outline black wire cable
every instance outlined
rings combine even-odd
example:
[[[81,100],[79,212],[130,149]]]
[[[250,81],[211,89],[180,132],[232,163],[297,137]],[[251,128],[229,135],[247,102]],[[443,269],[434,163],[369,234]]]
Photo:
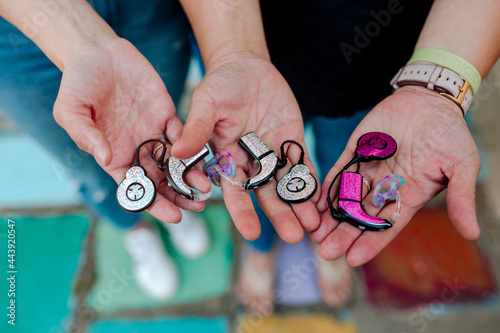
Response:
[[[155,158],[152,153],[151,156],[156,163],[157,161],[157,166],[162,170],[164,170],[165,169],[164,160],[167,148],[165,142],[162,141],[158,139],[150,139],[141,143],[136,150],[133,166],[140,166],[140,149],[146,144],[152,142],[158,142],[162,144],[163,145],[163,149],[159,159],[157,160]]]
[[[287,140],[283,142],[280,148],[281,154],[281,156],[278,161],[278,167],[280,168],[284,167],[287,163],[287,159],[286,155],[284,151],[284,145],[287,143],[292,143],[299,147],[301,150],[301,155],[297,164],[304,164],[304,157],[305,153],[303,147],[297,142],[293,140]]]

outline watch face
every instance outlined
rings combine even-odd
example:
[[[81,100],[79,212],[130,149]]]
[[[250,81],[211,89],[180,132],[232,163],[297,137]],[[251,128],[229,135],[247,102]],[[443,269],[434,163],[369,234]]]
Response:
[[[304,179],[303,179],[299,177],[295,177],[291,179],[290,179],[287,184],[286,186],[287,190],[294,193],[302,191],[306,186],[307,185]]]
[[[141,199],[144,195],[145,194],[145,190],[143,185],[139,183],[132,183],[132,184],[128,186],[126,193],[128,199],[132,201],[137,201]]]

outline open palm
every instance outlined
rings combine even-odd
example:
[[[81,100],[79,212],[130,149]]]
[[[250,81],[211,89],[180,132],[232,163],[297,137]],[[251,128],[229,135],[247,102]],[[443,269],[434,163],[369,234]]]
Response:
[[[277,153],[283,141],[292,139],[300,143],[305,149],[302,116],[294,96],[288,85],[281,75],[269,61],[247,55],[237,54],[220,61],[211,67],[192,97],[191,108],[181,139],[173,146],[173,155],[182,158],[194,155],[208,140],[214,152],[227,151],[234,156],[237,166],[236,179],[244,179],[252,175],[251,158],[239,145],[238,140],[249,132],[254,132]],[[297,242],[302,238],[303,229],[313,230],[319,225],[319,217],[314,205],[319,197],[319,192],[310,200],[303,203],[291,205],[280,200],[276,192],[276,180],[271,180],[270,184],[254,190],[259,204],[273,223],[279,235],[287,242]],[[242,190],[223,180],[222,187],[225,202],[235,224],[245,238],[254,240],[260,233],[260,226],[248,191]],[[277,180],[292,167],[290,162],[297,163],[301,150],[291,145],[288,154],[289,164],[277,173]],[[312,165],[306,152],[305,163],[312,169]]]
[[[119,182],[124,178],[133,161],[135,150],[141,142],[151,138],[161,139],[165,130],[169,140],[175,141],[181,136],[182,124],[176,115],[174,105],[161,79],[147,60],[128,41],[113,37],[105,45],[80,52],[68,65],[64,70],[60,90],[54,108],[54,118],[68,133],[80,148],[92,154],[103,169]],[[203,202],[192,202],[182,198],[168,187],[164,175],[156,166],[150,157],[153,142],[141,150],[141,164],[155,183],[158,191],[155,201],[148,211],[153,215],[164,222],[178,222],[182,218],[178,206],[188,209],[203,209]]]
[[[312,234],[313,239],[321,245],[320,254],[326,259],[335,259],[347,252],[347,261],[354,266],[360,265],[371,259],[397,235],[419,209],[442,190],[448,187],[447,200],[450,219],[460,233],[468,239],[474,239],[480,236],[475,209],[475,186],[480,167],[478,151],[460,111],[454,103],[425,88],[415,87],[405,87],[398,90],[379,104],[366,116],[353,133],[343,154],[327,176],[322,188],[322,195],[317,207],[321,214],[321,227]],[[326,199],[329,194],[334,199],[335,193],[328,194],[328,188],[334,176],[352,157],[358,138],[368,132],[383,132],[392,136],[398,142],[398,152],[394,157],[383,161],[361,164],[360,172],[372,182],[372,188],[388,174],[397,174],[405,178],[405,183],[400,189],[403,204],[401,215],[393,227],[384,231],[362,231],[352,225],[335,221],[329,211]],[[390,217],[395,208],[394,204],[384,207],[381,211],[370,204],[371,192],[364,204],[368,212],[386,218]]]

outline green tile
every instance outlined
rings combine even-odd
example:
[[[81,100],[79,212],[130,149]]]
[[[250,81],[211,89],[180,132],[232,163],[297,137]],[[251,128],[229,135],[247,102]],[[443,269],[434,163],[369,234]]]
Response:
[[[89,296],[89,304],[98,311],[106,313],[127,309],[142,309],[173,304],[182,304],[194,302],[198,300],[220,296],[227,292],[229,287],[232,267],[232,256],[231,221],[229,215],[223,205],[210,203],[202,213],[209,228],[211,239],[211,247],[207,254],[200,258],[195,260],[184,258],[174,251],[168,240],[168,236],[163,235],[168,252],[178,265],[181,285],[176,296],[167,302],[162,302],[151,299],[139,289],[132,278],[131,260],[126,251],[123,244],[123,231],[108,223],[100,223],[97,230],[97,281]]]
[[[7,294],[9,286],[6,276],[9,269],[7,259],[7,248],[8,238],[7,217],[1,217],[0,222],[1,265],[2,277],[0,284],[0,302],[2,310],[0,325],[0,332],[32,333],[43,332],[61,332],[64,325],[64,321],[69,315],[73,304],[71,294],[71,285],[78,267],[78,263],[84,239],[89,224],[85,216],[21,217],[13,218],[15,222],[15,252],[16,286],[15,294],[16,314],[16,327],[7,324],[6,305],[10,300]]]
[[[89,328],[88,333],[120,333],[163,332],[192,332],[215,333],[220,333],[229,332],[229,326],[227,318],[223,317],[207,318],[166,318],[144,319],[133,319],[105,320],[96,322]]]

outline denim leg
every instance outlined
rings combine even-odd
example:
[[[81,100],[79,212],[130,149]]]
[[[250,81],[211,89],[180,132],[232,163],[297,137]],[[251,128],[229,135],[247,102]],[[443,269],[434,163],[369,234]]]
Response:
[[[12,25],[0,18],[0,109],[9,119],[43,146],[65,167],[78,184],[85,203],[91,209],[121,227],[130,227],[140,219],[140,215],[129,213],[121,209],[115,200],[116,182],[99,167],[92,156],[80,150],[63,129],[55,121],[52,115],[52,111],[61,80],[61,73],[35,45]],[[140,29],[134,25],[130,27],[137,35],[133,36],[146,56],[158,70],[165,71],[162,77],[175,103],[179,100],[183,87],[189,59],[189,44],[180,42],[172,49],[172,40],[182,40],[181,36],[183,31],[187,42],[187,26],[180,24],[179,30],[167,23],[157,27],[160,22],[155,21],[156,24],[146,25]],[[112,25],[112,18],[121,17],[110,14],[127,12],[124,8],[129,4],[124,2],[113,7],[109,7],[109,1],[91,1],[100,15]],[[140,2],[147,16],[151,14],[149,8],[157,3],[176,3],[176,1],[158,0]],[[166,31],[166,24],[173,31],[174,39]],[[144,19],[141,10],[136,10],[135,15]],[[127,34],[128,30],[123,27],[122,36]],[[181,11],[179,22],[184,18]]]
[[[351,135],[357,126],[371,109],[360,111],[349,117],[331,118],[323,116],[313,116],[312,121],[316,144],[316,157],[319,165],[315,166],[318,174],[320,184],[322,184],[326,176],[338,159],[344,150]]]
[[[169,94],[176,105],[180,100],[183,90],[191,55],[189,36],[191,28],[179,2],[175,0],[136,0],[132,1],[114,0],[108,0],[110,4],[109,18],[108,22],[117,34],[131,42],[148,60],[157,71],[164,82]]]
[[[256,198],[252,190],[250,195],[261,226],[261,234],[256,240],[247,242],[256,250],[262,252],[269,252],[273,247],[276,236],[276,232],[271,222],[265,213],[260,207]]]

